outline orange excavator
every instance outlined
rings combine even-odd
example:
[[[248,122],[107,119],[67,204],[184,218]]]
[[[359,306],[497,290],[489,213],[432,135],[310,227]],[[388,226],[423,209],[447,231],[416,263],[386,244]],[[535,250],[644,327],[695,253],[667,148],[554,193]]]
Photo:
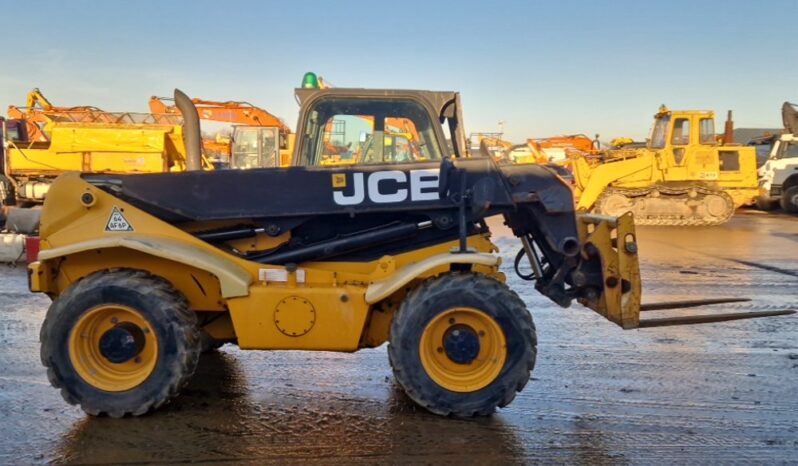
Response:
[[[546,155],[551,162],[558,163],[566,163],[569,151],[575,151],[587,154],[591,154],[598,150],[598,139],[592,140],[587,136],[583,134],[575,134],[573,135],[562,135],[543,138],[528,139],[527,143]]]
[[[203,140],[203,147],[207,153],[218,153],[229,158],[231,168],[254,168],[284,166],[290,165],[293,146],[294,135],[286,124],[279,118],[265,110],[246,102],[232,101],[213,101],[195,98],[191,100],[197,108],[200,119],[234,124],[231,144],[219,138]],[[157,114],[181,114],[175,105],[165,103],[173,99],[152,96],[149,102],[150,111]]]

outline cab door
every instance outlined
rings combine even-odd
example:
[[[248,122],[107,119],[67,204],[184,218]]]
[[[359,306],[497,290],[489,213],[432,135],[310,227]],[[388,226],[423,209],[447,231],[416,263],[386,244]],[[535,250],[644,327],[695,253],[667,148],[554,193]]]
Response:
[[[694,136],[694,143],[691,147],[687,165],[689,180],[718,181],[720,176],[720,163],[714,126],[714,119],[709,117],[697,118],[694,117],[694,126],[697,130]]]
[[[666,155],[667,159],[667,166],[664,177],[666,181],[676,181],[686,179],[688,171],[688,161],[695,156],[690,153],[691,143],[691,123],[689,118],[681,117],[677,117],[673,119],[671,126],[671,134]]]

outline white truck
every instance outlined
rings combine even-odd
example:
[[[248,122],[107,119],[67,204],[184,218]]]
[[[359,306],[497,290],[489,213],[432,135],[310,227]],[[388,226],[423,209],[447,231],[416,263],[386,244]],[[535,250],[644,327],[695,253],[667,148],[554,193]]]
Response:
[[[757,206],[764,210],[771,210],[778,202],[784,211],[794,214],[798,212],[798,106],[785,101],[782,110],[785,132],[774,143],[768,159],[758,170],[759,182],[759,196],[757,200]]]

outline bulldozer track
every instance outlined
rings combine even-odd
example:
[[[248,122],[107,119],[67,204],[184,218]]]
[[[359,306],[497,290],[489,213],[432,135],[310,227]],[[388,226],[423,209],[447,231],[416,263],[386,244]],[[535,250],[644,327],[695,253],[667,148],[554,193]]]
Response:
[[[697,199],[711,195],[717,195],[724,199],[726,206],[726,211],[723,216],[711,218],[703,217],[661,216],[639,216],[635,214],[635,225],[662,226],[716,226],[727,222],[732,216],[735,210],[734,201],[728,193],[717,189],[710,188],[702,184],[690,183],[676,187],[660,185],[647,188],[608,188],[601,195],[596,203],[595,212],[603,214],[614,215],[602,209],[605,200],[612,195],[621,195],[627,198],[633,203],[638,199],[653,199],[655,191],[659,196],[665,196],[674,201],[684,202],[689,199]],[[692,198],[689,196],[691,192],[695,193]],[[634,212],[634,206],[631,210]]]

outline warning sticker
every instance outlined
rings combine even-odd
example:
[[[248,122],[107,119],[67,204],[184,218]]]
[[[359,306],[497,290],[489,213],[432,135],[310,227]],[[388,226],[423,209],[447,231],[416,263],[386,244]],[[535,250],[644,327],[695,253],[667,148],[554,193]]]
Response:
[[[113,207],[111,214],[106,226],[105,231],[114,232],[121,232],[134,231],[132,226],[126,219],[122,213],[117,207]]]

